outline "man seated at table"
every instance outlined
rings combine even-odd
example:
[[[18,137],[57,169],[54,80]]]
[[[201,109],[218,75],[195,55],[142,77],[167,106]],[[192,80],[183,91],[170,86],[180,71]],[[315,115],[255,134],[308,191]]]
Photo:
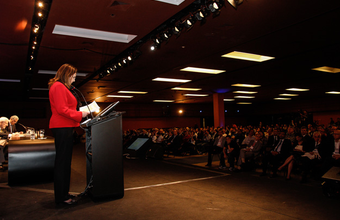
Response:
[[[7,144],[8,134],[9,134],[6,128],[8,125],[9,119],[5,117],[1,117],[0,120],[0,170],[3,170],[3,163],[5,162],[4,149]]]
[[[23,133],[22,129],[18,129],[17,126],[18,120],[19,122],[19,117],[16,115],[14,115],[10,117],[7,129],[8,132],[12,134],[12,133],[16,133],[17,132]],[[19,123],[21,126],[21,127],[23,126]],[[23,128],[26,130],[24,127]]]

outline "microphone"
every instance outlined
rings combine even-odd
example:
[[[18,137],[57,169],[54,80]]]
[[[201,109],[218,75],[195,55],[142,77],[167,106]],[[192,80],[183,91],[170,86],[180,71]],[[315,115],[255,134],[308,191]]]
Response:
[[[20,123],[16,123],[20,125],[25,129],[26,133],[27,133],[28,128],[22,124]]]
[[[91,115],[91,118],[93,118],[93,115],[91,111],[85,98],[81,92],[80,93],[80,89],[79,91],[75,86],[71,85],[70,88],[71,91],[75,90],[79,92],[81,95],[89,111]]]

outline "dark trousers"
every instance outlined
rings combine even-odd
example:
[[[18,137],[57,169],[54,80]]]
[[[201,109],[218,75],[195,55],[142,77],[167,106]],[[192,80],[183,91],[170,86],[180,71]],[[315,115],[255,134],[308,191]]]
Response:
[[[73,134],[74,128],[54,128],[50,130],[52,130],[55,140],[55,144],[56,154],[54,172],[54,184],[55,202],[60,203],[68,199],[69,188],[70,186],[71,164],[73,145]]]
[[[236,161],[234,160],[239,158],[239,153],[240,155],[239,151],[238,151],[234,149],[231,153],[228,154],[228,162],[230,165],[230,167],[234,167],[235,162]]]
[[[284,157],[280,154],[274,156],[269,152],[268,154],[264,156],[262,163],[263,174],[264,173],[266,173],[268,166],[269,163],[272,164],[272,170],[273,174],[277,174],[276,173],[279,166],[286,158]]]
[[[210,146],[208,152],[208,165],[211,165],[212,161],[212,158],[213,154],[218,154],[219,156],[220,162],[220,166],[226,166],[225,164],[225,160],[223,152],[223,148],[216,146]]]

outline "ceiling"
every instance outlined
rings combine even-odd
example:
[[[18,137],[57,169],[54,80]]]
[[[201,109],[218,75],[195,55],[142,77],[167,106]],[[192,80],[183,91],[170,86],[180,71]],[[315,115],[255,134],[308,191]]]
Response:
[[[42,70],[55,71],[64,63],[69,63],[77,67],[79,73],[87,73],[86,77],[78,75],[74,84],[84,95],[87,101],[108,102],[119,101],[129,103],[151,103],[155,100],[172,100],[176,103],[205,103],[212,102],[213,93],[224,93],[225,99],[236,99],[230,104],[239,102],[264,103],[278,102],[275,98],[284,93],[289,93],[286,88],[306,88],[308,92],[292,92],[299,95],[292,100],[330,97],[338,97],[324,93],[330,91],[339,91],[340,73],[328,73],[312,70],[317,67],[326,66],[340,68],[340,30],[340,1],[332,0],[325,2],[309,0],[279,0],[275,1],[259,0],[245,0],[236,10],[226,1],[218,16],[209,15],[204,23],[196,22],[190,30],[184,29],[178,37],[174,35],[156,50],[151,52],[152,38],[166,30],[180,18],[184,22],[189,16],[189,11],[200,6],[203,1],[186,0],[178,6],[152,0],[71,0],[52,1],[46,20],[46,26],[40,34],[40,40],[34,60],[30,62],[32,28],[35,20],[35,8],[38,1],[28,0],[1,1],[0,50],[1,79],[13,79],[21,82],[0,82],[1,88],[7,95],[4,100],[48,100],[47,82],[54,75],[37,73]],[[52,33],[56,25],[61,25],[102,31],[137,35],[128,43],[124,43],[69,36]],[[275,59],[263,62],[256,62],[220,57],[232,51],[239,51],[275,57]],[[107,76],[102,77],[109,65],[123,58],[127,52],[139,52],[139,57],[129,64]],[[184,72],[179,70],[186,67],[197,67],[224,70],[221,74],[216,75],[201,73]],[[152,82],[155,77],[187,79],[192,80],[187,83]],[[238,90],[257,91],[254,99],[234,98]],[[133,98],[110,98],[106,95],[128,95],[117,93],[121,91],[143,91],[147,94],[132,94]],[[201,91],[191,92],[170,90],[175,87],[201,88]],[[241,83],[261,85],[257,88],[239,88],[231,85],[236,83]],[[198,97],[184,96],[188,93],[193,94],[207,94],[207,97]],[[27,70],[32,63],[32,70]]]

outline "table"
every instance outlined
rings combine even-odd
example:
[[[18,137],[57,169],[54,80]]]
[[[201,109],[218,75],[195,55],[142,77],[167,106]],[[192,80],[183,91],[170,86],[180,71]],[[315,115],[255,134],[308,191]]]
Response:
[[[55,155],[55,151],[54,138],[50,137],[45,138],[47,139],[37,139],[33,140],[27,139],[14,140],[10,140],[8,146],[8,185],[21,184],[29,182],[44,181],[53,181],[53,174]]]

